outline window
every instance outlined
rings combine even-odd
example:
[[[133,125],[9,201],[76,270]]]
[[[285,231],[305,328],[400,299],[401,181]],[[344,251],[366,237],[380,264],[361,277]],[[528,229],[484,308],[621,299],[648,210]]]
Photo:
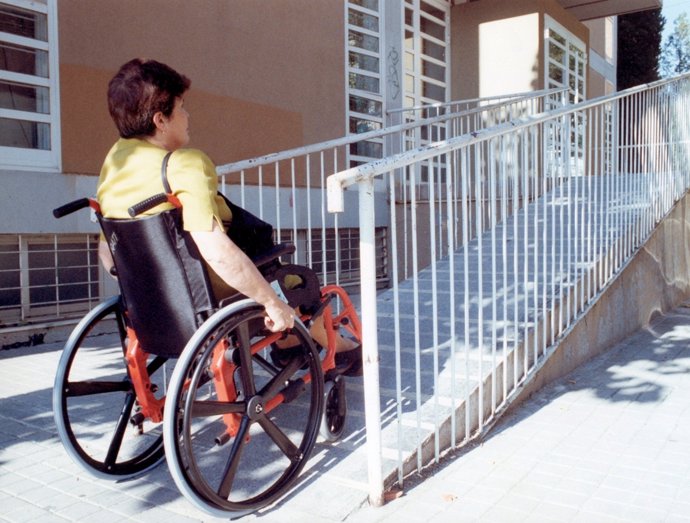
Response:
[[[585,87],[586,81],[586,49],[584,43],[575,37],[551,18],[546,15],[545,24],[546,73],[547,81],[546,89],[569,87],[569,103],[577,103],[584,101],[586,93]]]
[[[351,0],[346,3],[347,15],[347,62],[346,66],[348,82],[347,106],[348,132],[353,135],[381,129],[383,125],[383,104],[381,70],[381,22],[379,12],[379,0]],[[383,143],[381,139],[372,139],[354,144],[349,148],[349,160],[351,166],[382,157]]]
[[[37,169],[60,170],[59,106],[58,87],[56,0],[0,0],[0,169]]]

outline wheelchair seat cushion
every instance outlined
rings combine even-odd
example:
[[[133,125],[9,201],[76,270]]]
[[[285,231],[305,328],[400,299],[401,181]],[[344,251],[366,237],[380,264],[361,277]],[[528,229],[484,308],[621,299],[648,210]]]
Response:
[[[179,208],[155,215],[129,220],[100,218],[102,229],[111,251],[117,272],[118,281],[127,310],[127,316],[145,352],[167,357],[177,357],[204,319],[217,308],[204,263],[192,238],[182,227],[182,216]]]

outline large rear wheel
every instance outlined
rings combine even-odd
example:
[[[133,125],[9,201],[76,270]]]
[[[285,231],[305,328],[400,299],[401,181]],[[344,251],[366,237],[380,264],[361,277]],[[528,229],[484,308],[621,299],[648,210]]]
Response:
[[[53,391],[53,412],[59,436],[66,450],[73,460],[95,476],[112,479],[123,479],[138,475],[160,463],[164,456],[162,424],[140,419],[137,413],[139,407],[125,360],[128,339],[124,319],[124,310],[118,296],[100,304],[82,319],[67,341],[58,365]],[[152,357],[146,367],[151,379],[164,386],[165,358]]]
[[[166,399],[164,427],[166,454],[170,470],[179,489],[197,507],[216,515],[239,515],[254,511],[274,501],[291,487],[308,459],[318,434],[323,408],[323,376],[319,356],[305,327],[299,321],[291,332],[303,350],[291,350],[289,358],[281,358],[281,366],[276,366],[265,359],[277,336],[264,329],[264,309],[251,300],[243,300],[220,310],[204,323],[187,345],[174,371]]]

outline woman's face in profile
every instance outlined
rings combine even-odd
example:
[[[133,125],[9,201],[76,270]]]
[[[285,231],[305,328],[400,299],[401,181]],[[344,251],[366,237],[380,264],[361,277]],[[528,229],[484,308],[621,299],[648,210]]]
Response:
[[[165,129],[164,140],[166,145],[166,149],[173,151],[187,145],[190,139],[189,130],[189,115],[184,106],[184,98],[178,97],[175,101],[174,109],[167,121],[167,125]]]

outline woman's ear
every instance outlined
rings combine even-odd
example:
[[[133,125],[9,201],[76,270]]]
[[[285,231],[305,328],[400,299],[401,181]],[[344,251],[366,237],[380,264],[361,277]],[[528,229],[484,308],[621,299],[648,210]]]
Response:
[[[157,129],[161,131],[164,131],[166,126],[167,120],[165,116],[161,111],[157,112],[153,115],[153,122]]]

